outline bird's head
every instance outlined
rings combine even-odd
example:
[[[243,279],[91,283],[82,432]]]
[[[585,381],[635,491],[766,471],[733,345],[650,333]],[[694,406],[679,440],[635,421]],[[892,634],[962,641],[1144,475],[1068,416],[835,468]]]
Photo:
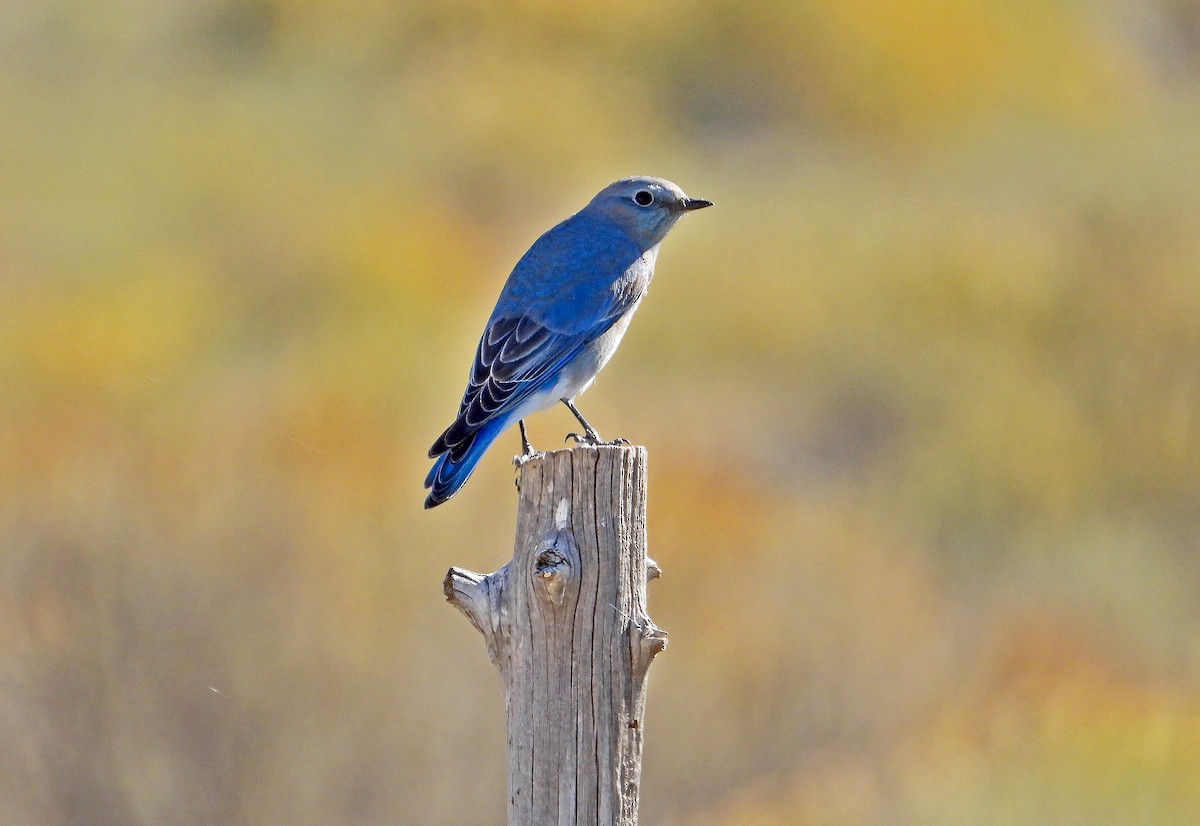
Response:
[[[634,239],[648,248],[660,242],[680,217],[687,212],[713,205],[711,201],[689,197],[675,184],[665,179],[652,177],[630,177],[612,183],[594,197],[585,210],[607,217],[618,224]]]

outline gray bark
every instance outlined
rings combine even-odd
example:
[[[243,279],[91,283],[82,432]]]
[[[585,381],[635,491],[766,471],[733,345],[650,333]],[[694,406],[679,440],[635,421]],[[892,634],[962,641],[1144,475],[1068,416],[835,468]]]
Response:
[[[646,580],[658,575],[658,566],[646,557],[646,449],[606,445],[577,447],[531,458],[522,465],[515,549],[512,561],[486,577],[453,567],[444,580],[445,595],[483,635],[488,654],[501,671],[506,690],[510,826],[547,826],[551,824],[636,825],[640,783],[646,676],[653,657],[666,647],[666,634],[654,625],[646,611]]]

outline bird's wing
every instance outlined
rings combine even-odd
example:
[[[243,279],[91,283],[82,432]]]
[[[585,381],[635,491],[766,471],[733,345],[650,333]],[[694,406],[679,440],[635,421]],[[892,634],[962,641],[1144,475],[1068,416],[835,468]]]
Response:
[[[520,260],[507,281],[478,346],[468,382],[456,420],[431,447],[431,458],[464,444],[480,427],[505,415],[539,392],[552,388],[559,378],[559,370],[573,360],[585,347],[609,330],[638,300],[645,281],[626,277],[653,267],[643,257],[644,251],[617,226],[580,213],[545,233]]]
[[[527,315],[494,317],[481,338],[457,419],[435,443],[430,451],[431,458],[452,449],[485,424],[511,411],[535,394],[553,386],[559,377],[558,371],[573,360],[590,343],[609,330],[627,308],[619,301],[614,301],[610,310],[583,327],[568,333],[555,331]]]

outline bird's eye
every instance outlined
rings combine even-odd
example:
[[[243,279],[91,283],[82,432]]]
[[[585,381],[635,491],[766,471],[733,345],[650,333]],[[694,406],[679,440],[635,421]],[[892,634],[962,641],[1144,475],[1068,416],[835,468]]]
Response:
[[[633,197],[634,202],[641,207],[647,207],[654,203],[654,196],[649,190],[639,190]]]

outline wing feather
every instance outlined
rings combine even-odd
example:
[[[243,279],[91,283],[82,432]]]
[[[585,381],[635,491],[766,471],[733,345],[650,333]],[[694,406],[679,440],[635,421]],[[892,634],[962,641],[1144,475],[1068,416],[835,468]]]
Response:
[[[506,414],[557,380],[557,370],[571,361],[590,343],[609,329],[621,315],[616,313],[605,317],[588,329],[570,334],[554,332],[527,317],[518,318],[504,317],[493,320],[481,339],[457,419],[442,435],[430,450],[431,456],[462,448],[476,430],[498,417]]]
[[[623,273],[631,272],[646,251],[634,244],[618,226],[599,223],[581,213],[548,232],[529,250],[515,268],[480,339],[456,419],[430,448],[430,457],[464,451],[474,433],[491,422],[507,416],[533,396],[550,388],[559,380],[559,371],[606,331],[638,300],[652,270],[653,258],[641,260],[647,271],[643,279],[625,279],[638,284],[637,291],[617,283]]]

